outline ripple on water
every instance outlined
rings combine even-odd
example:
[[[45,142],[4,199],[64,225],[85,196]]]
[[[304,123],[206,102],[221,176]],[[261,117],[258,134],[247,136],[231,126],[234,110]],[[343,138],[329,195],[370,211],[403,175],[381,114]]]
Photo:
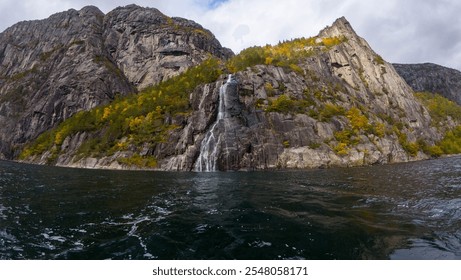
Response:
[[[196,233],[200,234],[206,232],[209,227],[209,225],[207,224],[200,224],[196,226],[194,230]]]
[[[0,204],[0,219],[2,219],[6,220],[8,217],[7,213],[11,211],[11,208],[9,207],[5,207],[4,205]]]
[[[62,236],[54,235],[51,236],[45,233],[43,233],[42,236],[46,239],[52,241],[57,241],[62,243],[67,241],[67,239],[66,238]]]
[[[414,213],[424,220],[425,217],[427,221],[435,222],[439,225],[441,224],[450,225],[454,222],[457,222],[461,220],[461,198],[447,199],[426,198],[420,200],[410,207]],[[424,216],[420,215],[424,213]]]
[[[0,236],[1,240],[4,240],[8,242],[16,242],[18,241],[17,238],[10,233],[9,233],[5,230],[0,230]]]
[[[397,249],[390,255],[390,259],[395,260],[461,260],[460,249],[460,237],[450,237],[448,242],[442,242],[443,238],[441,239],[437,238],[437,239],[430,238],[422,239],[410,239],[407,248]]]
[[[461,249],[461,180],[460,173],[461,157],[416,163],[360,168],[284,172],[224,173],[203,174],[171,173],[139,173],[54,169],[47,167],[12,166],[10,175],[0,170],[0,258],[57,259],[96,258],[142,259],[213,258],[243,259],[254,258],[284,259],[319,258],[333,259],[366,258],[423,259],[460,259]],[[0,162],[0,169],[9,164]]]

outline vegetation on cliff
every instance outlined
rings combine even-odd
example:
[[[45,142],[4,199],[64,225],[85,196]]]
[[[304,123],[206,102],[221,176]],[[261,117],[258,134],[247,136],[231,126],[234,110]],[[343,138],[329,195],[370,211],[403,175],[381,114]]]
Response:
[[[78,157],[99,157],[112,155],[119,151],[129,150],[133,151],[133,156],[118,159],[119,163],[144,167],[155,167],[156,159],[151,156],[140,156],[140,150],[144,147],[150,148],[160,143],[165,142],[169,132],[180,127],[180,120],[190,113],[189,95],[197,86],[216,81],[222,73],[240,71],[255,65],[262,64],[286,67],[291,71],[302,72],[303,70],[297,65],[302,59],[346,41],[344,37],[321,38],[306,38],[283,42],[275,46],[254,47],[244,50],[238,55],[225,62],[212,58],[176,77],[144,90],[138,94],[122,98],[118,98],[109,105],[98,107],[89,111],[81,111],[62,123],[56,128],[44,133],[24,148],[20,155],[20,159],[25,160],[49,151],[47,162],[52,164],[61,152],[65,152],[64,142],[67,137],[86,132],[94,135],[83,142],[78,151]],[[266,112],[285,112],[292,111],[295,104],[300,112],[309,105],[306,100],[292,100],[283,94],[267,108]],[[328,118],[331,114],[331,107],[338,109],[334,106],[327,103],[323,110],[324,117]]]
[[[54,160],[61,151],[64,140],[69,136],[84,132],[92,132],[95,136],[84,142],[79,149],[80,156],[100,156],[111,155],[118,151],[131,148],[136,150],[139,145],[144,144],[153,145],[164,142],[169,131],[174,129],[178,126],[173,122],[176,118],[189,113],[190,109],[189,98],[189,93],[199,85],[214,82],[222,73],[222,63],[213,57],[198,66],[191,68],[184,73],[152,87],[147,88],[138,94],[123,98],[118,98],[109,105],[101,106],[89,111],[82,111],[62,123],[58,127],[39,136],[37,140],[23,150],[20,156],[22,160],[30,157],[40,155],[47,151],[51,151],[50,162]],[[122,162],[136,165],[140,164],[151,167],[155,165],[152,160],[148,161],[139,159],[139,155],[132,157],[132,160],[122,160]]]
[[[444,138],[428,151],[433,155],[450,154],[457,154],[461,153],[461,125],[456,126],[451,129],[446,129],[451,122],[457,124],[461,123],[461,106],[450,100],[438,94],[426,92],[417,92],[415,94],[428,109],[432,118],[433,125],[445,133]]]
[[[282,42],[274,46],[268,45],[261,47],[259,46],[251,47],[241,51],[238,55],[230,59],[227,64],[228,69],[233,73],[244,70],[248,67],[260,64],[271,65],[289,68],[299,73],[303,72],[302,68],[297,65],[306,58],[327,50],[343,42],[348,40],[344,37],[337,37],[325,38],[311,37],[309,38],[301,38]]]
[[[100,105],[106,105],[114,100],[115,96],[127,96],[161,82],[203,62],[211,56],[221,59],[227,59],[233,55],[232,51],[223,47],[212,33],[193,21],[176,17],[170,18],[156,9],[131,5],[123,7],[119,7],[105,14],[93,6],[84,7],[78,11],[74,9],[55,14],[44,20],[19,22],[0,34],[0,137],[0,158],[17,159],[20,150],[27,144],[37,139],[41,133],[56,127],[65,120],[81,111],[88,111]],[[70,121],[89,118],[85,113]]]
[[[240,92],[239,98],[248,98],[249,102],[245,106],[252,106],[266,116],[271,127],[267,131],[277,132],[272,123],[279,115],[289,120],[289,116],[304,115],[311,121],[315,135],[312,139],[302,139],[298,141],[311,149],[326,149],[339,158],[346,158],[353,151],[363,154],[362,163],[370,152],[367,148],[371,146],[383,155],[381,140],[385,139],[396,144],[407,158],[415,158],[421,153],[435,157],[445,154],[461,153],[461,115],[461,107],[435,94],[425,93],[414,94],[431,114],[432,125],[440,130],[440,141],[418,136],[405,110],[387,94],[391,91],[382,84],[382,93],[372,92],[368,75],[363,68],[350,70],[357,72],[357,83],[362,83],[362,87],[350,84],[339,76],[327,77],[307,67],[306,60],[334,51],[334,47],[348,41],[345,36],[322,38],[317,37],[297,39],[280,43],[274,46],[251,47],[226,61],[211,58],[173,78],[128,97],[118,97],[109,105],[97,107],[89,111],[81,111],[62,123],[58,127],[43,134],[23,149],[20,158],[25,160],[36,159],[44,155],[49,163],[54,163],[60,154],[65,154],[71,138],[81,134],[84,139],[73,156],[80,158],[114,156],[118,163],[130,166],[155,168],[160,160],[154,152],[155,148],[168,146],[171,134],[183,130],[193,113],[190,96],[199,86],[216,82],[221,75],[227,73],[239,73],[245,75],[256,74],[258,66],[280,70],[288,76],[295,76],[303,87],[288,86],[279,80],[270,79],[263,82],[265,96],[256,98],[253,79],[253,88]],[[368,60],[379,69],[386,68],[386,62],[373,52]],[[280,140],[281,150],[299,147],[294,138]],[[389,110],[379,112],[372,103],[381,98],[386,100]],[[325,129],[323,137],[318,136],[318,123]],[[251,144],[246,147],[246,153],[251,153],[255,149]],[[346,64],[326,64],[330,67],[346,67]],[[199,139],[198,134],[204,132],[195,130],[195,135],[187,137]],[[421,107],[409,92],[412,104]],[[430,122],[428,118],[414,121]],[[378,71],[382,77],[388,71]],[[169,156],[174,156],[175,150],[171,149]],[[418,114],[426,110],[420,109]]]

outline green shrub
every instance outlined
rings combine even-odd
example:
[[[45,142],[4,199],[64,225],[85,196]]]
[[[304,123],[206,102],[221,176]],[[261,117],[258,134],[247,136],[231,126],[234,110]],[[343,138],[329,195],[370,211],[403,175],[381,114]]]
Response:
[[[311,149],[316,149],[321,147],[321,144],[316,142],[313,142],[309,143],[308,147]]]
[[[262,108],[264,105],[264,103],[266,99],[260,98],[256,100],[255,105],[256,108]]]
[[[404,142],[402,143],[401,143],[403,148],[406,152],[412,156],[416,156],[420,149],[418,143],[414,142]]]
[[[346,143],[340,143],[334,147],[333,150],[335,153],[341,156],[345,156],[349,154],[350,149]]]
[[[432,157],[439,157],[444,154],[443,150],[439,147],[441,146],[435,145],[429,146],[424,140],[420,139],[417,142],[422,151],[426,154]]]
[[[272,84],[267,82],[266,84],[265,82],[264,88],[268,97],[273,97],[275,95],[275,91],[273,86],[272,85]]]
[[[289,65],[290,69],[291,69],[295,72],[301,75],[305,74],[304,73],[304,70],[299,66],[297,64],[293,64],[293,63]]]
[[[332,117],[337,116],[341,116],[345,114],[345,109],[342,107],[338,105],[327,102],[328,103],[325,103],[322,109],[319,113],[319,117],[321,121],[327,121],[331,120]]]
[[[322,38],[322,44],[328,48],[335,46],[347,41],[347,38],[343,36],[336,36],[334,37]]]
[[[439,146],[444,153],[447,154],[460,154],[461,152],[461,126],[457,126],[456,128],[452,130],[447,132],[442,140],[439,144]]]
[[[376,122],[376,123],[370,125],[366,128],[366,132],[370,134],[372,134],[380,138],[384,137],[386,133],[386,127],[384,123],[380,122]]]
[[[437,126],[439,123],[445,121],[449,117],[456,121],[461,122],[461,107],[454,102],[447,99],[440,95],[427,92],[419,92],[414,94],[426,107],[428,109],[434,124]]]
[[[352,128],[356,133],[361,130],[368,128],[370,125],[367,117],[363,115],[361,111],[356,107],[352,107],[351,109],[346,112],[346,116],[348,119]]]
[[[249,67],[256,65],[265,64],[266,60],[266,57],[264,53],[264,48],[255,46],[256,47],[251,47],[243,50],[237,55],[232,58],[228,61],[227,66],[228,70],[233,73],[244,70]]]
[[[290,142],[288,140],[284,140],[286,141],[282,141],[284,142],[282,143],[285,148],[289,148],[290,146]]]
[[[157,161],[155,157],[149,156],[141,156],[138,154],[134,154],[133,156],[126,158],[118,158],[117,160],[120,164],[124,164],[129,166],[133,166],[141,168],[153,168],[157,167]]]
[[[417,142],[409,142],[407,139],[407,135],[404,133],[399,131],[397,136],[398,136],[399,143],[404,150],[411,156],[416,156],[420,149],[421,148]]]
[[[385,63],[384,59],[379,55],[376,55],[374,58],[374,62],[378,64],[379,65],[384,65]]]
[[[441,147],[437,145],[432,145],[434,146],[430,146],[424,147],[423,152],[432,157],[439,157],[444,154],[444,152]]]
[[[295,109],[295,101],[291,100],[287,95],[283,94],[276,99],[272,101],[272,103],[266,108],[266,112],[273,112],[286,113],[290,113],[295,112],[294,107]]]
[[[344,130],[335,132],[334,135],[336,140],[347,145],[350,145],[352,137],[356,135],[355,134],[354,131],[347,129]]]

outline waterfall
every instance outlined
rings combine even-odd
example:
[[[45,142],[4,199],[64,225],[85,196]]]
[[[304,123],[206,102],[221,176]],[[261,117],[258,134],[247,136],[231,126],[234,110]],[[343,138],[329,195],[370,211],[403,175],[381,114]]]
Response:
[[[204,138],[201,143],[200,154],[195,164],[195,171],[203,172],[204,171],[208,172],[217,170],[218,150],[221,140],[218,124],[225,118],[225,95],[228,84],[232,82],[232,75],[230,74],[226,82],[220,87],[219,94],[219,99],[218,112],[217,119],[206,134]]]

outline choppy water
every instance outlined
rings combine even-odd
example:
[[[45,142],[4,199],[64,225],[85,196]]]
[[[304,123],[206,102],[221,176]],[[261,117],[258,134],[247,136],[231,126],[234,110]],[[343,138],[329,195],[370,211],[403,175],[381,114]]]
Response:
[[[461,259],[461,156],[422,162],[360,168],[303,171],[210,173],[175,173],[84,170],[25,165],[0,161],[0,259],[420,259]]]

